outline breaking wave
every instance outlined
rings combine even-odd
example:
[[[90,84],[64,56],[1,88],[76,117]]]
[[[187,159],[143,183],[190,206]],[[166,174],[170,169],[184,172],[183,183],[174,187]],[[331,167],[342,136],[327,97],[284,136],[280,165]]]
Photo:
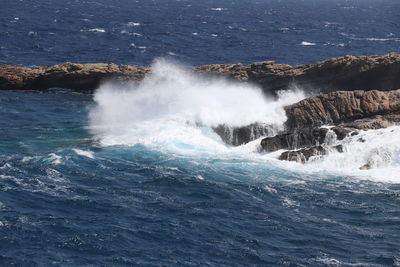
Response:
[[[103,146],[123,145],[130,146],[139,144],[160,151],[194,156],[199,155],[210,155],[214,157],[236,157],[254,160],[271,162],[278,167],[298,172],[309,173],[334,174],[389,181],[398,181],[398,173],[400,173],[400,127],[393,127],[385,129],[365,131],[356,136],[348,137],[341,141],[337,141],[333,132],[328,144],[332,146],[340,144],[344,147],[342,153],[333,150],[326,155],[314,158],[305,164],[276,160],[283,151],[268,153],[260,153],[260,138],[241,146],[235,147],[225,144],[213,129],[221,124],[231,129],[258,123],[270,126],[270,134],[275,134],[281,130],[286,119],[284,107],[305,98],[304,92],[297,90],[279,92],[277,98],[266,97],[259,87],[245,83],[235,82],[226,79],[205,77],[164,60],[157,60],[152,67],[152,72],[140,83],[121,84],[110,82],[103,84],[94,95],[95,105],[90,112],[90,129]]]
[[[283,107],[304,98],[304,94],[300,91],[280,92],[278,99],[266,97],[260,88],[245,83],[235,82],[220,78],[203,77],[176,65],[163,60],[157,60],[152,67],[152,74],[147,77],[139,84],[132,83],[127,85],[112,83],[107,83],[101,86],[97,91],[94,98],[96,105],[90,112],[90,127],[93,133],[100,138],[103,145],[131,145],[135,144],[154,145],[179,144],[179,147],[189,146],[195,149],[207,146],[211,148],[219,147],[225,149],[225,145],[213,131],[212,128],[223,124],[232,127],[240,127],[255,123],[262,123],[270,125],[277,130],[281,129],[286,118]]]

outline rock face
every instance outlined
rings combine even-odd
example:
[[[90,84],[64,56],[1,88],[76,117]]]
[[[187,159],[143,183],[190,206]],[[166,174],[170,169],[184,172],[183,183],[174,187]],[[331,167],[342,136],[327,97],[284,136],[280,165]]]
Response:
[[[143,79],[146,74],[150,71],[150,68],[144,67],[136,67],[123,65],[119,66],[114,64],[83,64],[65,63],[59,65],[38,67],[34,68],[27,68],[18,66],[6,65],[0,66],[0,89],[5,90],[43,90],[54,87],[67,88],[82,91],[91,91],[97,88],[102,81],[106,79],[131,80],[139,81]]]
[[[212,128],[221,138],[224,142],[230,145],[238,146],[249,142],[258,139],[258,138],[272,135],[275,131],[272,126],[265,124],[258,123],[254,123],[249,125],[241,127],[233,127],[226,125],[220,125],[217,127]]]
[[[326,154],[328,150],[327,146],[331,146],[334,140],[342,140],[348,136],[353,135],[357,135],[359,130],[366,130],[383,128],[395,125],[400,125],[400,89],[386,92],[376,90],[368,91],[340,91],[308,98],[292,105],[285,107],[287,118],[285,125],[286,131],[275,136],[264,138],[261,142],[261,146],[264,151],[290,150],[281,154],[280,159],[304,162],[314,155],[322,155]],[[320,127],[323,125],[331,125],[331,127]],[[335,150],[340,152],[340,148]]]
[[[375,90],[369,91],[364,91],[359,90],[355,91],[338,91],[309,98],[290,106],[286,107],[286,113],[288,117],[286,124],[289,129],[302,128],[308,126],[313,126],[332,123],[336,124],[339,123],[353,121],[358,119],[369,118],[378,115],[385,115],[393,113],[397,114],[400,110],[400,90],[384,92]]]
[[[278,90],[287,89],[294,85],[298,86],[308,92],[319,93],[326,93],[341,90],[370,90],[377,89],[386,91],[400,88],[400,54],[389,54],[384,56],[363,56],[359,57],[349,56],[338,58],[334,58],[314,64],[310,64],[295,66],[284,64],[276,64],[272,61],[251,64],[246,67],[240,64],[226,65],[228,64],[210,65],[202,66],[195,68],[196,71],[219,74],[241,80],[249,81],[259,85],[268,93],[272,93]]]
[[[340,90],[368,90],[379,89],[385,91],[400,88],[400,54],[389,54],[382,56],[363,56],[359,57],[349,56],[331,59],[314,64],[294,66],[283,64],[276,64],[272,61],[251,64],[246,66],[239,64],[216,64],[200,66],[192,69],[196,72],[223,76],[242,81],[254,83],[262,87],[265,93],[273,94],[279,90],[286,89],[296,85],[308,92],[319,93],[325,93]],[[93,90],[105,79],[114,78],[125,80],[129,79],[139,81],[151,70],[147,67],[138,67],[110,64],[81,64],[66,63],[58,65],[29,68],[7,65],[0,66],[0,90],[41,90],[53,87],[69,88],[75,90]]]

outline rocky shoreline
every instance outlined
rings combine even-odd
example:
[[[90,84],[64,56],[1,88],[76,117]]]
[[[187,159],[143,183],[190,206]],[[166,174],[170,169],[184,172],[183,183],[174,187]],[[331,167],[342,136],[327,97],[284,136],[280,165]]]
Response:
[[[331,143],[332,138],[339,141],[351,136],[358,135],[359,131],[363,131],[384,128],[396,125],[400,125],[400,89],[391,91],[380,91],[376,90],[368,91],[357,90],[355,91],[337,91],[308,98],[289,106],[285,107],[287,118],[285,125],[285,131],[274,136],[265,138],[261,141],[261,146],[263,151],[270,152],[281,150],[287,150],[278,157],[282,160],[287,160],[305,163],[313,156],[324,155],[333,150],[342,152],[342,147]],[[358,141],[363,142],[362,138]]]
[[[247,65],[237,64],[214,64],[195,67],[192,71],[205,75],[215,75],[259,85],[266,94],[273,95],[280,90],[290,89],[297,86],[313,96],[285,108],[287,119],[283,130],[272,136],[271,126],[259,123],[233,129],[223,124],[213,129],[226,143],[233,145],[241,145],[264,136],[270,136],[261,140],[261,152],[282,151],[278,159],[305,163],[313,157],[325,155],[331,151],[343,152],[343,146],[331,143],[331,139],[342,140],[350,136],[358,135],[359,131],[384,128],[400,124],[400,55],[393,53],[382,56],[364,56],[360,57],[348,56],[331,59],[313,64],[294,66],[279,64],[269,61]],[[46,90],[53,87],[70,89],[83,92],[93,92],[104,80],[133,81],[139,82],[151,71],[151,67],[140,67],[110,64],[83,64],[66,63],[58,65],[30,68],[8,65],[0,66],[0,90]],[[368,165],[359,167],[368,170]]]
[[[274,92],[298,86],[304,90],[315,94],[331,92],[341,90],[372,90],[377,89],[386,91],[400,88],[400,54],[393,53],[381,56],[346,56],[338,58],[334,58],[314,64],[309,64],[294,66],[283,64],[276,64],[272,61],[268,61],[246,65],[239,64],[215,64],[193,67],[194,72],[223,76],[241,81],[254,83],[262,87],[265,93],[273,94]],[[111,79],[140,81],[151,71],[151,67],[142,67],[101,63],[89,64],[66,63],[57,65],[30,68],[10,65],[0,65],[0,90],[44,90],[55,87],[90,92],[97,88],[101,82]]]

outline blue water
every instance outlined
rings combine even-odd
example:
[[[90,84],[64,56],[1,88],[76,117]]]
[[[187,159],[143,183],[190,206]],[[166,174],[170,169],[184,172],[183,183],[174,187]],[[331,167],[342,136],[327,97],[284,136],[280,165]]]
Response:
[[[399,51],[400,43],[400,2],[396,0],[244,0],[237,1],[225,0],[204,0],[200,1],[188,0],[45,0],[2,0],[0,11],[0,64],[39,65],[61,63],[66,61],[79,62],[109,62],[138,65],[149,65],[155,57],[168,56],[185,63],[193,65],[216,63],[247,63],[266,60],[275,60],[281,63],[296,64],[311,63],[329,58],[348,54],[359,55],[382,54]],[[302,42],[314,43],[314,46],[303,46]]]
[[[264,161],[241,155],[221,153],[194,153],[196,146],[183,143],[176,146],[191,153],[181,153],[145,144],[105,146],[90,127],[89,114],[95,104],[93,96],[58,90],[44,93],[1,91],[0,99],[0,265],[9,266],[257,266],[400,266],[400,182],[385,182],[324,171],[309,173],[283,167],[273,161]],[[293,64],[310,62],[346,54],[380,54],[399,51],[400,25],[399,2],[395,0],[363,1],[189,1],[104,1],[49,1],[41,0],[21,1],[2,0],[0,10],[0,62],[28,66],[65,62],[110,62],[143,65],[160,56],[166,56],[187,64],[247,62],[270,59]],[[316,45],[301,45],[302,41]]]

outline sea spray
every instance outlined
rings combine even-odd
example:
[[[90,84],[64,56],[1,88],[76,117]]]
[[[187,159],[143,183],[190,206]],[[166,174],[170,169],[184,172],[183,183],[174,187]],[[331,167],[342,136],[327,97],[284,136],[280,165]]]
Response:
[[[127,85],[122,85],[110,82],[102,85],[96,92],[94,99],[96,104],[90,113],[90,127],[93,133],[98,136],[104,145],[130,145],[140,143],[146,145],[165,145],[170,142],[188,145],[192,147],[225,147],[218,136],[213,132],[212,128],[222,124],[232,127],[240,127],[255,123],[269,124],[276,129],[281,129],[286,118],[284,106],[298,101],[304,98],[304,93],[298,90],[278,93],[278,99],[267,98],[259,87],[241,82],[235,82],[222,78],[213,78],[201,76],[176,65],[161,59],[156,61],[152,67],[152,73],[139,84],[131,83]]]

